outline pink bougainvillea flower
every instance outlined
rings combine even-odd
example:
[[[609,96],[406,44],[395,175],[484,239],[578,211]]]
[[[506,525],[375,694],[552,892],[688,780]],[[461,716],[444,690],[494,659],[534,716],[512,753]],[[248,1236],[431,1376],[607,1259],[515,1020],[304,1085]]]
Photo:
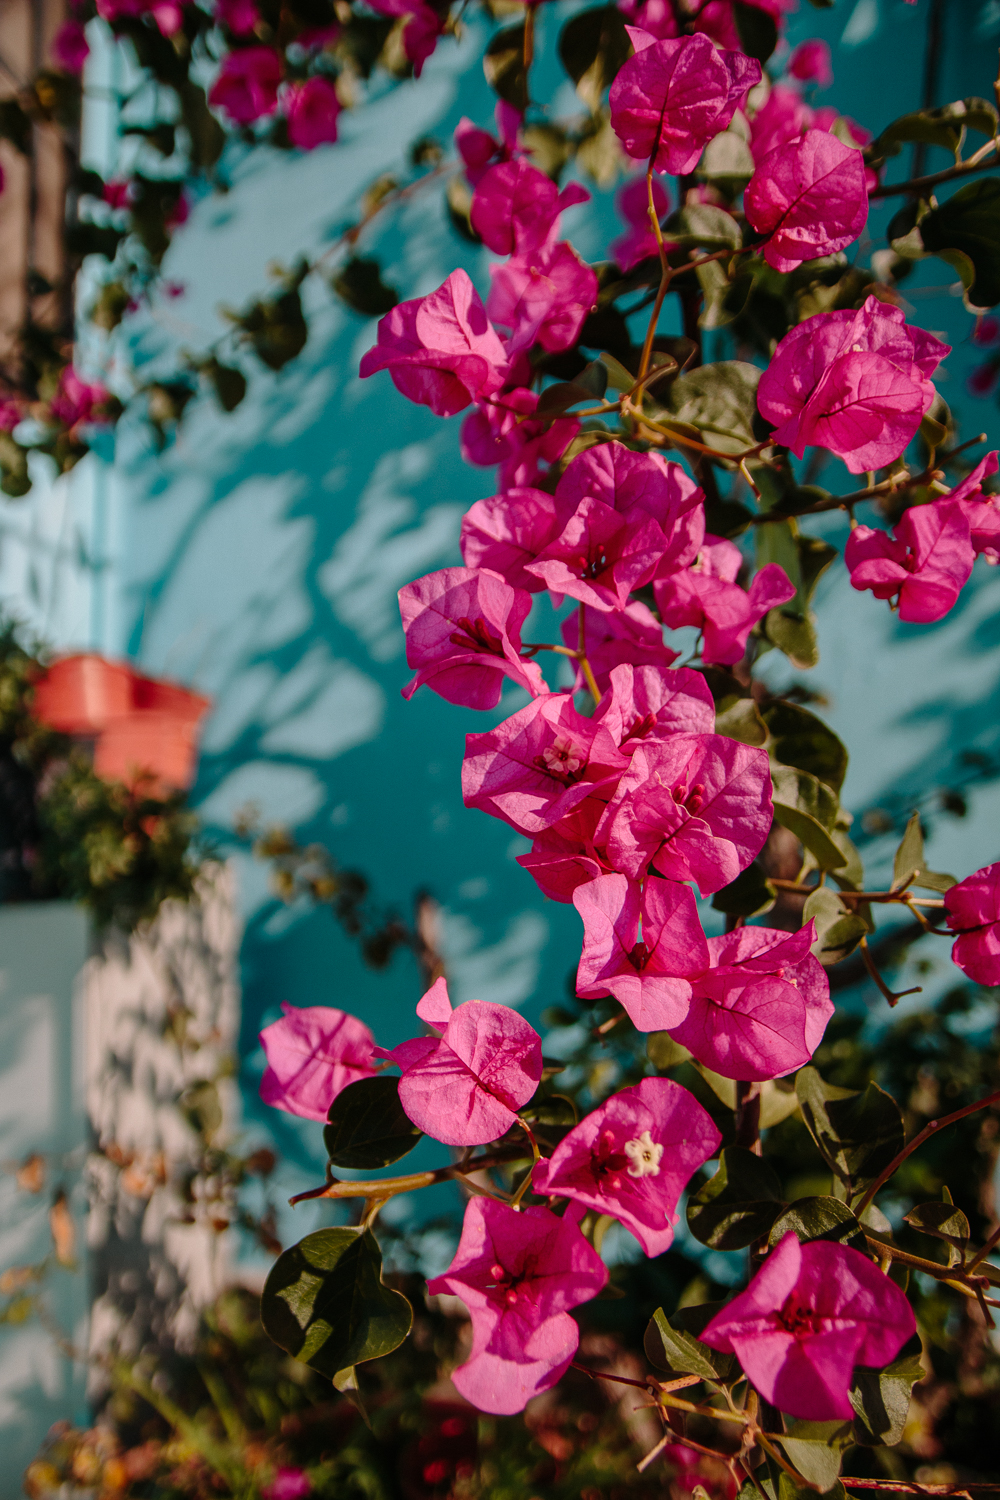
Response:
[[[521,113],[505,101],[499,99],[495,112],[499,136],[499,140],[464,116],[460,121],[453,136],[456,149],[463,162],[466,177],[471,186],[475,187],[493,162],[510,160],[516,151],[518,134],[523,117]]]
[[[712,1348],[737,1355],[748,1378],[767,1401],[792,1416],[815,1421],[850,1419],[854,1414],[848,1396],[855,1365],[881,1368],[890,1363],[917,1329],[913,1311],[904,1293],[863,1254],[839,1243],[819,1239],[801,1245],[790,1231],[769,1255],[747,1288],[713,1318],[699,1337]]]
[[[567,1311],[595,1297],[608,1280],[608,1269],[573,1220],[538,1206],[519,1211],[495,1200],[476,1197],[467,1203],[461,1240],[449,1270],[428,1282],[429,1294],[452,1293],[466,1303],[472,1322],[472,1346],[469,1359],[451,1374],[460,1394],[482,1411],[511,1415],[522,1410],[532,1397],[556,1385],[579,1347],[579,1328]]]
[[[743,657],[750,629],[771,609],[789,601],[797,592],[779,564],[767,564],[755,575],[748,593],[735,582],[743,560],[738,548],[730,541],[709,536],[690,567],[654,582],[654,593],[661,618],[670,629],[693,625],[703,632],[702,659],[707,664],[733,665]]]
[[[369,1028],[357,1018],[333,1007],[318,1006],[298,1008],[282,1003],[283,1018],[262,1029],[260,1040],[268,1063],[260,1083],[260,1095],[264,1103],[311,1120],[325,1121],[334,1098],[352,1082],[375,1075],[374,1038]]]
[[[975,553],[982,556],[992,565],[1000,564],[1000,496],[983,492],[982,485],[985,478],[997,473],[1000,461],[996,450],[987,454],[968,476],[944,498],[948,501],[961,503],[970,525],[970,541]]]
[[[585,499],[597,500],[623,515],[632,524],[654,519],[663,534],[663,545],[656,571],[659,577],[693,562],[704,538],[704,494],[679,463],[668,461],[653,453],[638,453],[614,441],[593,446],[572,459],[559,481],[555,494],[572,511]]]
[[[83,23],[76,18],[70,17],[63,22],[50,44],[50,56],[56,67],[72,76],[78,76],[82,71],[90,50]]]
[[[880,600],[898,597],[899,619],[924,624],[942,619],[952,608],[976,561],[970,534],[970,519],[964,504],[947,499],[908,509],[895,527],[895,536],[859,524],[849,536],[844,555],[852,586],[859,591],[871,590]]]
[[[617,194],[617,207],[622,218],[628,226],[627,232],[611,243],[610,252],[623,272],[627,272],[644,259],[658,255],[658,244],[649,217],[649,197],[645,178],[639,178],[625,185]],[[670,209],[670,199],[660,182],[654,178],[652,184],[654,209],[661,222]]]
[[[51,415],[58,422],[71,429],[81,423],[102,421],[101,407],[110,399],[110,394],[101,382],[86,382],[81,380],[72,366],[67,366],[61,371],[56,392],[48,403]]]
[[[499,1138],[517,1123],[516,1111],[533,1097],[542,1073],[541,1040],[533,1028],[509,1006],[473,1000],[451,1010],[445,980],[439,979],[418,1005],[417,1014],[441,1034],[409,1041],[381,1054],[402,1067],[398,1098],[406,1114],[424,1133],[447,1145],[480,1145]]]
[[[636,1086],[623,1089],[590,1114],[561,1141],[550,1159],[536,1163],[532,1182],[536,1192],[566,1197],[615,1218],[630,1230],[650,1257],[659,1255],[671,1245],[678,1198],[693,1175],[718,1149],[722,1138],[707,1111],[680,1085],[668,1079],[645,1078]]]
[[[598,285],[596,273],[582,262],[569,242],[559,241],[517,254],[503,264],[489,268],[493,283],[486,303],[490,318],[498,325],[510,330],[508,345],[510,354],[529,349],[537,342],[548,352],[559,352],[568,348],[576,341],[584,321],[596,304]]]
[[[516,862],[534,878],[543,895],[558,902],[567,903],[573,900],[574,894],[579,887],[603,874],[612,873],[610,866],[602,855],[586,837],[568,837],[558,832],[550,831],[535,837],[530,852],[516,857]],[[603,811],[602,804],[595,805]]]
[[[217,23],[226,27],[233,35],[242,37],[252,33],[260,17],[260,13],[254,0],[215,0],[213,8]]]
[[[463,419],[460,441],[462,457],[466,462],[482,466],[499,465],[497,478],[500,491],[533,485],[541,475],[541,463],[549,464],[560,458],[579,430],[579,419],[571,416],[532,419],[540,398],[538,393],[521,386],[502,391]]]
[[[566,521],[562,530],[525,568],[555,594],[568,595],[596,609],[613,610],[624,608],[631,591],[651,579],[666,545],[662,530],[649,518],[627,518],[600,501],[585,497]]]
[[[277,106],[278,87],[281,77],[281,58],[271,47],[259,46],[235,50],[224,56],[217,79],[209,90],[208,100],[212,107],[221,110],[235,125],[247,125],[274,112]]]
[[[860,310],[818,314],[797,325],[780,342],[758,386],[758,405],[763,416],[775,426],[774,441],[788,445],[800,459],[807,445],[825,447],[842,459],[852,474],[875,470],[896,460],[908,445],[935,396],[930,377],[950,348],[922,330],[907,327],[901,308],[888,306],[870,295]]]
[[[408,7],[409,13],[403,32],[403,42],[404,54],[413,66],[415,78],[420,78],[424,64],[432,54],[443,31],[442,17],[428,4],[420,3]]]
[[[672,1036],[705,1065],[725,1077],[748,1081],[781,1077],[803,1066],[816,1052],[833,1011],[826,972],[809,950],[816,933],[811,921],[794,934],[750,925],[707,942],[710,967],[691,978],[692,997],[682,1021],[669,1028]]]
[[[670,1030],[684,1021],[693,991],[687,976],[708,968],[708,952],[691,888],[675,881],[649,878],[643,886],[614,872],[577,886],[572,899],[584,923],[584,941],[577,977],[577,992],[588,999],[610,994],[621,1003],[638,1031]]]
[[[293,146],[305,150],[312,150],[321,144],[335,142],[337,138],[337,120],[341,107],[333,81],[320,76],[313,76],[289,89],[282,102],[287,121],[288,139]]]
[[[526,568],[562,529],[570,512],[555,497],[543,491],[527,487],[515,487],[489,499],[476,502],[463,517],[460,543],[463,557],[469,568],[488,568],[499,574],[514,588],[537,592],[545,588],[544,581]]]
[[[654,162],[654,170],[681,175],[694,170],[705,144],[728,126],[741,99],[762,77],[759,63],[737,51],[718,50],[702,35],[660,41],[636,28],[628,27],[636,54],[623,65],[608,93],[612,126],[630,157]]]
[[[561,212],[572,205],[590,201],[590,194],[579,184],[571,183],[561,192],[547,175],[522,157],[489,168],[479,182],[473,198],[470,217],[472,226],[489,249],[500,255],[524,254],[538,249],[554,237]]]
[[[771,781],[766,752],[715,734],[675,735],[665,742],[638,745],[598,828],[596,842],[604,844],[613,867],[633,879],[641,879],[650,865],[670,880],[696,882],[702,895],[709,895],[732,881],[758,854],[770,829],[772,814]]]
[[[272,1479],[262,1490],[263,1500],[303,1500],[312,1492],[312,1483],[307,1473],[303,1469],[283,1467],[276,1470]]]
[[[798,138],[815,123],[814,113],[795,89],[779,84],[771,87],[764,102],[754,112],[750,121],[751,136],[750,145],[755,162],[760,162],[777,148]]]
[[[472,400],[492,396],[503,387],[508,357],[466,272],[457,268],[435,293],[398,304],[378,323],[377,344],[363,356],[358,370],[363,379],[387,368],[397,389],[412,402],[428,405],[437,416],[450,416],[465,408]]]
[[[583,644],[599,690],[603,693],[610,684],[610,674],[614,667],[623,664],[638,666],[648,665],[666,669],[677,659],[678,654],[664,644],[662,626],[645,604],[633,599],[625,608],[612,611],[597,610],[583,606],[584,623]],[[572,651],[580,648],[579,612],[564,619],[561,629],[564,642]],[[584,690],[588,685],[583,673],[578,671],[576,691]]]
[[[398,594],[409,665],[417,669],[417,675],[402,691],[407,700],[424,683],[450,702],[481,709],[493,708],[499,700],[505,675],[535,695],[547,691],[538,664],[521,658],[520,628],[532,605],[527,591],[510,587],[498,574],[481,568],[447,568],[425,576],[403,587]]]
[[[613,667],[609,675],[609,689],[602,697],[593,716],[593,721],[606,727],[623,753],[630,755],[639,744],[665,739],[675,733],[713,733],[715,725],[715,708],[712,694],[703,674],[688,668],[674,669],[624,663]]]
[[[814,83],[821,89],[829,87],[833,81],[831,53],[828,43],[820,39],[813,38],[800,43],[793,51],[788,59],[787,70],[791,76],[803,82]]]
[[[487,733],[468,735],[462,773],[463,798],[467,806],[476,806],[530,836],[552,827],[591,796],[609,797],[629,761],[616,747],[607,729],[575,711],[570,692],[542,696]]]
[[[805,261],[835,253],[853,242],[864,228],[868,213],[868,198],[862,154],[828,132],[811,129],[795,141],[778,147],[759,162],[744,195],[744,207],[748,219],[755,230],[769,237],[761,250],[767,263],[780,272],[789,272]]]
[[[976,872],[948,890],[944,897],[948,926],[958,935],[952,949],[952,960],[975,982],[989,986],[1000,985],[1000,863],[995,863]]]

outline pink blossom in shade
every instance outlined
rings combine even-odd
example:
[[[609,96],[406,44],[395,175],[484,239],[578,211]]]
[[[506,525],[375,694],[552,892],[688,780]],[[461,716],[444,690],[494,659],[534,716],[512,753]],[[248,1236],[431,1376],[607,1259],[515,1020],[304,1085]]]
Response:
[[[751,136],[750,145],[755,162],[759,162],[778,147],[796,139],[815,123],[814,113],[795,89],[779,84],[771,87],[763,104],[756,109],[750,121]]]
[[[617,195],[618,212],[628,226],[627,232],[611,243],[610,252],[619,267],[626,273],[645,258],[658,255],[658,244],[649,217],[647,184],[645,178],[638,178],[625,185]],[[652,182],[654,207],[658,220],[662,220],[670,209],[670,199],[660,182],[655,177]]]
[[[584,924],[584,941],[577,977],[577,993],[589,999],[609,994],[619,1001],[639,1031],[671,1030],[685,1019],[693,990],[688,976],[708,967],[708,952],[690,887],[674,881],[650,878],[642,885],[614,872],[577,887],[572,898]]]
[[[781,340],[758,386],[758,406],[763,416],[774,425],[773,440],[787,445],[800,458],[808,444],[826,448],[842,459],[852,474],[875,470],[894,461],[906,448],[936,395],[930,377],[950,348],[922,330],[907,327],[901,308],[887,306],[870,295],[860,310],[820,314],[803,321]]]
[[[216,22],[225,27],[235,36],[242,37],[252,33],[261,15],[254,0],[215,0],[213,9]]]
[[[375,1075],[374,1038],[369,1028],[357,1018],[332,1007],[318,1006],[298,1008],[282,1003],[283,1018],[262,1029],[260,1040],[268,1063],[260,1083],[260,1096],[266,1104],[308,1119],[325,1121],[334,1098],[352,1082]]]
[[[844,553],[852,587],[860,591],[871,590],[878,599],[898,598],[898,617],[905,622],[928,623],[941,619],[951,610],[972,570],[975,558],[971,540],[970,519],[964,504],[945,500],[908,509],[895,527],[895,536],[861,525],[851,531]]]
[[[575,342],[586,318],[596,305],[598,284],[595,272],[582,262],[569,242],[560,241],[512,256],[505,264],[490,267],[492,285],[487,301],[487,309],[493,322],[509,330],[508,350],[511,355],[531,348],[537,341],[547,352],[559,352],[568,348]]]
[[[658,577],[693,562],[704,539],[704,494],[678,462],[667,461],[653,453],[637,453],[618,441],[595,445],[575,457],[567,467],[557,486],[556,496],[574,510],[585,497],[601,501],[635,524],[652,518],[663,532],[663,548],[656,570]]]
[[[263,1500],[302,1500],[312,1492],[312,1483],[305,1471],[295,1468],[278,1468],[273,1478],[262,1490]]]
[[[983,479],[998,472],[999,463],[997,450],[987,454],[968,476],[945,497],[945,501],[961,503],[970,525],[970,541],[975,553],[982,556],[992,565],[1000,564],[1000,497],[982,492]]]
[[[480,1145],[501,1137],[517,1123],[516,1111],[534,1095],[542,1074],[541,1038],[527,1022],[508,1006],[472,1000],[451,1011],[445,987],[442,995],[425,996],[425,1021],[433,1012],[440,1036],[417,1038],[382,1054],[402,1068],[398,1097],[407,1117],[430,1137],[450,1146]]]
[[[662,626],[646,605],[637,600],[631,600],[626,607],[611,612],[584,607],[584,648],[599,690],[603,693],[610,684],[610,674],[614,667],[625,663],[635,666],[647,665],[666,670],[680,654],[664,645]],[[580,646],[579,616],[578,612],[564,619],[561,629],[564,643],[574,651]],[[584,674],[578,669],[575,691],[581,691],[589,687]]]
[[[680,1023],[666,1029],[699,1061],[723,1076],[749,1082],[786,1076],[808,1062],[819,1045],[833,1011],[826,972],[809,950],[816,936],[813,922],[794,933],[752,926],[707,941],[709,965],[699,976],[691,975],[692,999]]]
[[[967,378],[966,385],[970,394],[977,397],[982,397],[991,394],[995,387],[1000,376],[1000,368],[992,360],[976,367]]]
[[[679,28],[672,0],[618,0],[618,8],[624,16],[638,28],[659,40],[671,39],[677,36]]]
[[[1000,985],[1000,863],[995,863],[976,872],[951,888],[944,895],[946,918],[949,927],[958,934],[952,949],[952,960],[975,982],[989,986]]]
[[[467,179],[475,187],[502,149],[499,142],[487,131],[477,126],[467,117],[461,118],[453,134],[454,144],[464,165]]]
[[[0,398],[0,431],[10,433],[18,426],[25,414],[24,407],[16,400]]]
[[[917,1328],[913,1311],[903,1292],[864,1255],[848,1246],[820,1239],[800,1245],[793,1232],[788,1232],[769,1255],[746,1289],[713,1318],[699,1337],[712,1348],[737,1355],[748,1378],[766,1400],[791,1416],[818,1421],[849,1419],[854,1415],[848,1396],[855,1365],[882,1368],[892,1361]]]
[[[787,66],[788,74],[802,82],[815,83],[820,90],[829,87],[833,81],[831,53],[829,45],[824,40],[813,38],[800,43],[790,55]]]
[[[414,75],[417,79],[421,76],[423,65],[432,54],[443,31],[441,16],[428,4],[420,4],[415,6],[404,27],[403,36],[404,54],[413,66]]]
[[[71,16],[62,23],[50,45],[50,56],[56,67],[72,76],[78,76],[82,71],[90,50],[83,23]]]
[[[704,675],[689,668],[675,669],[623,663],[611,669],[609,688],[602,697],[593,716],[595,723],[603,723],[623,753],[631,754],[638,745],[664,739],[675,733],[713,733],[715,725],[715,704]]]
[[[341,107],[333,81],[320,76],[313,76],[291,87],[282,100],[283,111],[287,120],[288,138],[293,147],[311,151],[321,144],[335,142],[337,138],[337,120]]]
[[[860,148],[872,142],[872,134],[854,120],[832,106],[820,106],[813,111],[812,125],[818,129],[830,132],[839,121],[845,127],[854,144]]]
[[[525,568],[554,593],[568,595],[596,609],[613,610],[624,608],[631,591],[650,580],[667,545],[661,530],[651,518],[627,518],[595,498],[583,498],[560,532]]]
[[[157,0],[149,8],[149,13],[155,21],[159,30],[164,37],[173,37],[183,26],[184,13],[182,5],[175,0]]]
[[[103,201],[115,210],[127,209],[131,204],[133,192],[133,186],[130,179],[111,179],[104,183],[102,195]]]
[[[842,143],[836,136],[821,130],[809,130],[796,141],[778,147],[759,162],[744,195],[744,209],[753,228],[769,237],[761,250],[767,263],[780,272],[789,272],[805,261],[836,253],[857,239],[867,219],[868,203],[864,164],[859,151]]]
[[[97,12],[100,17],[111,24],[121,19],[141,16],[148,8],[148,0],[97,0]]]
[[[79,378],[72,366],[67,366],[61,371],[56,392],[49,402],[49,411],[55,420],[68,428],[74,428],[78,423],[101,421],[100,407],[109,400],[109,391],[99,382],[88,383]]]
[[[248,125],[274,112],[277,106],[277,95],[281,74],[281,58],[271,47],[257,46],[232,51],[224,57],[217,77],[209,92],[208,101],[213,108],[220,110],[236,125]]]
[[[579,430],[580,423],[577,417],[531,418],[539,403],[539,394],[523,387],[513,387],[483,403],[463,420],[460,439],[462,457],[466,462],[482,466],[498,465],[498,483],[501,490],[532,485],[540,476],[542,463],[550,464],[560,457]]]
[[[519,1211],[495,1200],[476,1197],[467,1204],[459,1248],[448,1271],[428,1282],[429,1294],[452,1293],[466,1303],[472,1322],[472,1348],[468,1359],[451,1376],[461,1395],[482,1411],[507,1415],[521,1411],[532,1397],[556,1385],[579,1347],[579,1329],[568,1310],[595,1297],[609,1279],[607,1267],[571,1217],[559,1217],[542,1206]]]
[[[504,349],[465,270],[456,269],[437,290],[425,297],[399,303],[378,323],[377,344],[363,356],[358,370],[363,379],[387,368],[397,389],[412,402],[428,405],[437,416],[450,416],[465,408],[473,400],[494,395],[502,388],[508,360]]]
[[[543,491],[527,487],[515,487],[487,500],[476,502],[463,517],[460,544],[464,560],[470,568],[485,568],[501,575],[512,587],[537,592],[545,588],[544,581],[526,570],[526,564],[530,563],[561,530],[566,518],[566,511],[553,496]]]
[[[608,799],[629,763],[605,728],[575,711],[570,692],[542,696],[487,733],[467,735],[462,781],[464,803],[500,818],[530,837],[552,827],[591,797]]]
[[[516,862],[532,876],[544,896],[549,899],[564,903],[570,902],[579,887],[603,874],[612,873],[610,866],[599,851],[588,841],[560,836],[559,832],[548,832],[535,837],[530,852],[516,857]]]
[[[991,316],[978,317],[972,335],[972,342],[983,347],[995,347],[1000,341],[1000,320]]]
[[[681,175],[693,171],[707,142],[727,127],[743,97],[762,77],[759,63],[736,51],[718,50],[702,35],[660,41],[636,28],[628,27],[636,54],[623,65],[610,89],[611,124],[630,157],[653,161],[655,171]]]
[[[740,48],[740,37],[734,21],[732,0],[708,0],[708,4],[698,5],[693,21],[694,30],[705,34],[722,47],[736,49]],[[780,23],[785,12],[794,9],[796,0],[760,0],[752,7],[765,12]]]
[[[596,843],[603,844],[612,867],[634,880],[642,879],[650,865],[670,880],[695,883],[704,897],[730,883],[759,854],[770,828],[772,816],[771,783],[766,752],[715,734],[682,735],[637,747],[597,829]]]
[[[779,564],[768,564],[755,575],[748,593],[735,582],[743,560],[738,548],[730,541],[709,536],[690,568],[654,581],[654,594],[661,619],[670,630],[692,625],[703,632],[702,658],[705,663],[731,665],[743,657],[750,629],[771,609],[794,598],[795,588]]]
[[[473,198],[470,216],[472,227],[490,250],[505,256],[535,250],[553,238],[561,212],[572,205],[588,202],[591,195],[577,183],[571,183],[561,193],[550,177],[521,157],[489,168],[479,182]]]
[[[547,692],[538,664],[521,658],[520,630],[532,604],[528,592],[513,588],[496,573],[482,568],[447,568],[425,576],[401,588],[398,595],[409,665],[417,669],[417,675],[402,691],[407,700],[424,684],[450,702],[482,710],[497,706],[506,676],[535,695]]]
[[[636,1237],[648,1257],[658,1256],[671,1246],[679,1197],[695,1172],[718,1151],[722,1137],[708,1113],[685,1088],[669,1079],[645,1078],[636,1086],[623,1089],[583,1119],[558,1145],[551,1158],[537,1163],[532,1174],[535,1192],[562,1197],[618,1219]]]

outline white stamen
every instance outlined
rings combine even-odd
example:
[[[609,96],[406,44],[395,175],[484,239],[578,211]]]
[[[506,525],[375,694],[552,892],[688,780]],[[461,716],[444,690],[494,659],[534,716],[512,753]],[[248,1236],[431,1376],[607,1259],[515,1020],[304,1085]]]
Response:
[[[542,751],[541,759],[548,769],[562,774],[574,774],[585,765],[586,756],[567,739],[557,738]]]
[[[627,1174],[634,1178],[659,1175],[660,1163],[664,1149],[663,1145],[654,1142],[648,1129],[643,1131],[639,1137],[625,1142],[623,1148],[630,1161]]]

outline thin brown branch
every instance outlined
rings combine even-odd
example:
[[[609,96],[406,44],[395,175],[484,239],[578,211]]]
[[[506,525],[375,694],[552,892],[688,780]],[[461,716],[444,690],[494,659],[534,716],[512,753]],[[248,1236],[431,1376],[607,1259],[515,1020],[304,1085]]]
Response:
[[[1000,1089],[978,1101],[948,1115],[939,1120],[931,1120],[903,1149],[883,1171],[868,1189],[856,1210],[856,1215],[860,1217],[879,1191],[908,1157],[936,1132],[980,1110],[1000,1102]],[[1000,1271],[996,1271],[997,1281],[993,1284],[1000,1284]]]
[[[967,161],[935,173],[913,178],[899,184],[882,184],[869,191],[870,200],[899,195],[922,196],[936,187],[946,182],[966,177],[978,172],[990,170],[1000,165],[996,142],[990,142],[986,148]]]
[[[457,1177],[462,1177],[497,1166],[526,1159],[531,1153],[529,1148],[515,1147],[437,1169],[378,1180],[341,1181],[336,1179],[320,1188],[313,1189],[296,1195],[288,1200],[291,1206],[312,1199],[340,1199],[357,1197],[382,1200]]]

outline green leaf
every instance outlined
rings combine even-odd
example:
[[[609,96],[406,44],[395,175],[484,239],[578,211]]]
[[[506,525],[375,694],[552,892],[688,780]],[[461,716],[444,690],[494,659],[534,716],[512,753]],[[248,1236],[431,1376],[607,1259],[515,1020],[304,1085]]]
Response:
[[[817,1422],[797,1420],[793,1422],[787,1435],[779,1440],[788,1458],[804,1479],[819,1487],[821,1493],[830,1490],[839,1478],[844,1451],[855,1443],[850,1421]]]
[[[727,129],[712,139],[706,147],[696,171],[697,176],[713,182],[728,194],[734,196],[745,188],[753,174],[755,165],[749,144],[737,130]]]
[[[931,1237],[943,1241],[949,1248],[948,1266],[956,1266],[962,1262],[970,1241],[971,1231],[967,1216],[951,1203],[938,1201],[917,1206],[905,1215],[905,1223]]]
[[[210,382],[217,400],[224,411],[228,413],[236,409],[245,397],[247,389],[247,379],[239,369],[223,364],[213,357],[200,366],[200,373]]]
[[[739,225],[732,215],[717,206],[704,204],[693,204],[678,210],[669,218],[665,227],[669,234],[670,241],[682,248],[700,248],[708,252],[726,248],[739,249],[742,243],[742,234]]]
[[[564,25],[558,40],[559,56],[580,97],[595,115],[598,111],[605,91],[614,80],[633,49],[625,27],[625,18],[614,4],[586,10],[575,15]]]
[[[188,79],[177,90],[181,106],[181,118],[188,134],[188,155],[192,168],[203,171],[213,166],[222,154],[226,139],[224,130],[209,108],[204,89]]]
[[[649,1059],[658,1070],[665,1071],[691,1059],[691,1055],[687,1048],[673,1040],[667,1032],[652,1032],[647,1035],[647,1055]]]
[[[778,699],[760,712],[771,736],[770,752],[778,762],[807,772],[839,793],[848,767],[848,752],[842,741],[819,717],[800,705]]]
[[[919,228],[925,249],[934,254],[956,251],[966,256],[974,268],[974,280],[967,290],[967,299],[972,306],[980,308],[991,307],[1000,302],[1000,182],[993,178],[983,178],[962,188],[938,207],[933,209],[920,221]]]
[[[816,626],[816,615],[810,610],[803,616],[789,614],[782,606],[769,611],[763,623],[763,633],[766,640],[782,651],[795,667],[806,670],[816,666],[819,661],[818,636]]]
[[[775,887],[769,882],[760,864],[755,860],[750,866],[713,896],[711,904],[713,908],[728,915],[750,917],[772,910],[777,894]]]
[[[398,304],[399,296],[395,289],[382,281],[381,268],[377,260],[369,257],[353,256],[335,272],[331,279],[331,285],[336,294],[354,311],[364,316],[382,316]]]
[[[483,65],[486,81],[499,97],[523,113],[527,108],[529,100],[526,73],[524,67],[524,51],[525,29],[524,22],[501,30],[491,39],[484,54]]]
[[[845,1090],[826,1083],[814,1067],[804,1067],[796,1076],[796,1088],[805,1122],[821,1154],[851,1196],[867,1187],[898,1154],[904,1145],[905,1131],[899,1106],[890,1095],[873,1083],[869,1083],[862,1093]]]
[[[903,1348],[892,1363],[882,1371],[859,1366],[855,1368],[849,1399],[856,1415],[853,1425],[854,1441],[863,1446],[893,1446],[901,1440],[908,1415],[912,1386],[927,1374],[921,1363],[921,1346],[919,1336],[915,1335]]]
[[[646,1330],[644,1348],[648,1358],[658,1368],[672,1373],[697,1375],[706,1380],[725,1379],[734,1365],[734,1356],[721,1353],[702,1343],[697,1336],[721,1307],[722,1303],[702,1303],[695,1307],[680,1309],[668,1319],[661,1308],[656,1311]]]
[[[352,1082],[338,1094],[330,1108],[324,1132],[324,1141],[331,1164],[343,1168],[369,1170],[391,1164],[407,1154],[418,1143],[422,1133],[404,1113],[398,1098],[398,1078],[377,1076]]]
[[[755,442],[753,423],[756,410],[756,393],[761,373],[757,367],[741,361],[726,361],[702,366],[678,377],[671,386],[667,398],[668,411],[680,421],[690,425],[706,437],[708,445],[726,453],[740,453]]]
[[[827,786],[808,773],[789,766],[773,765],[772,772],[775,821],[790,830],[811,853],[821,869],[834,870],[844,866],[847,860],[830,835],[840,808],[837,799]]]
[[[868,155],[874,160],[882,160],[887,156],[897,155],[903,142],[915,142],[939,146],[954,152],[959,147],[964,128],[971,128],[992,138],[996,130],[998,117],[995,107],[983,98],[970,97],[941,106],[915,111],[900,117],[884,129],[869,149]]]
[[[268,1276],[261,1300],[261,1319],[268,1336],[285,1351],[332,1379],[351,1366],[392,1352],[407,1337],[412,1321],[412,1309],[405,1296],[385,1286],[381,1279],[382,1255],[372,1232],[345,1227],[318,1230],[279,1257]]]
[[[919,813],[915,810],[911,815],[894,859],[892,889],[896,890],[908,884],[944,893],[957,883],[954,876],[930,871],[926,868],[923,835]]]
[[[869,930],[865,919],[827,886],[819,886],[811,893],[805,902],[802,913],[803,923],[813,920],[816,925],[817,938],[812,950],[815,957],[826,967],[833,966],[851,953]]]
[[[755,5],[745,3],[741,0],[734,0],[732,10],[741,48],[747,55],[756,59],[762,64],[766,63],[775,50],[778,38],[778,27],[772,15]]]
[[[716,712],[715,732],[745,744],[757,746],[761,746],[767,741],[767,729],[755,702],[751,697],[735,699],[722,710]]]
[[[869,1253],[862,1225],[841,1200],[832,1196],[823,1195],[799,1199],[793,1203],[774,1221],[769,1236],[769,1247],[773,1248],[787,1232],[793,1232],[802,1243],[821,1239],[845,1244],[863,1253]]]
[[[753,1152],[736,1146],[722,1150],[717,1172],[687,1203],[687,1221],[692,1233],[702,1243],[719,1250],[735,1250],[744,1248],[766,1235],[784,1205],[779,1180],[769,1165]]]

